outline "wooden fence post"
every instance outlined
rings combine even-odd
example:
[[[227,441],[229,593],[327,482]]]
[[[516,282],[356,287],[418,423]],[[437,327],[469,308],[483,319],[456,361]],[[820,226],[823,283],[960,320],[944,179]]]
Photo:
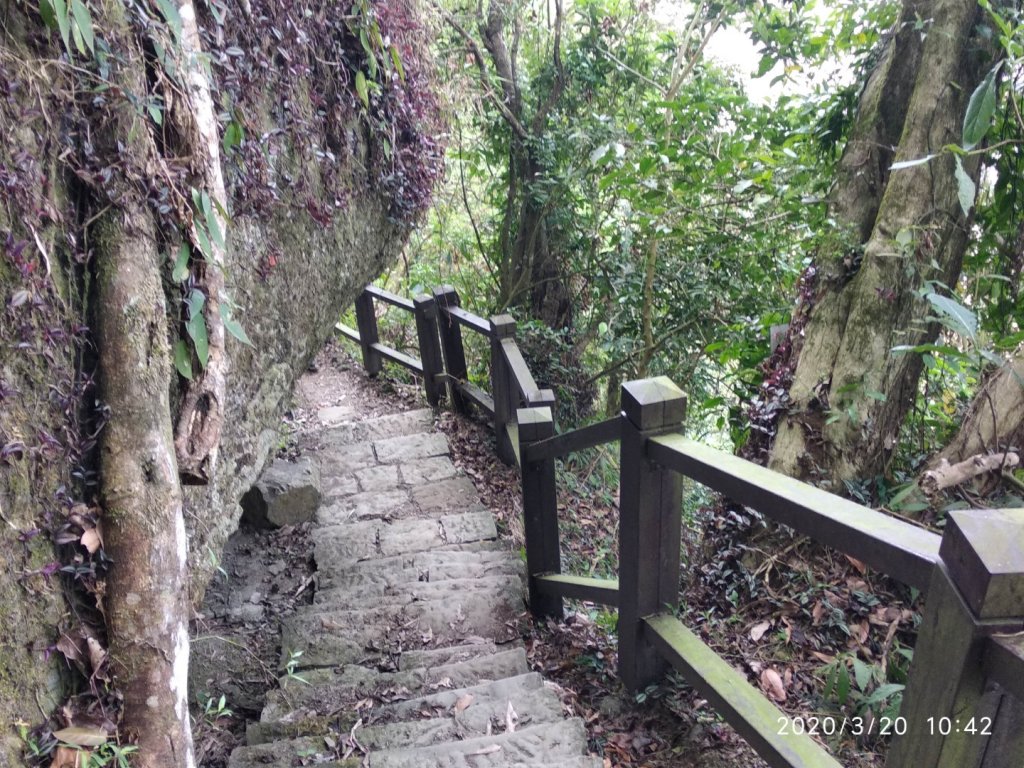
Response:
[[[644,635],[643,618],[679,606],[681,514],[681,480],[675,472],[655,465],[645,456],[648,437],[679,429],[685,417],[686,397],[667,376],[628,382],[622,386],[622,426],[620,444],[620,529],[618,642],[619,646],[619,677],[629,691],[640,690],[661,678],[668,666]]]
[[[379,352],[373,349],[372,345],[379,342],[378,328],[372,295],[364,290],[357,298],[355,302],[356,316],[364,367],[370,377],[374,377],[382,370],[382,358]]]
[[[563,616],[562,598],[540,594],[535,577],[540,574],[561,573],[559,532],[558,528],[556,483],[554,458],[549,458],[536,462],[523,462],[521,470],[526,554],[529,579],[529,602],[531,611],[535,617],[553,616],[559,619]],[[517,409],[517,418],[521,454],[526,445],[554,436],[554,424],[550,407]]]
[[[420,355],[423,367],[425,397],[430,405],[436,407],[440,400],[444,385],[438,378],[444,371],[444,367],[439,337],[437,310],[435,299],[427,295],[419,295],[414,300],[414,311]]]
[[[1024,706],[1003,700],[1011,695],[988,683],[982,662],[988,636],[1000,632],[1020,632],[1024,624],[1024,509],[966,510],[949,512],[940,548],[940,560],[933,572],[900,715],[907,734],[896,737],[885,764],[890,768],[1017,768],[1024,764],[1024,741],[1019,736],[1024,727]]]
[[[462,414],[469,414],[469,402],[452,380],[467,381],[468,373],[461,331],[461,327],[442,310],[446,307],[460,307],[459,295],[454,287],[447,285],[434,290],[434,297],[437,308],[439,333],[446,371],[449,377],[448,387],[453,410]]]
[[[490,369],[494,410],[494,429],[498,456],[507,465],[515,465],[515,450],[508,432],[508,425],[514,418],[517,405],[513,390],[515,385],[510,380],[510,375],[501,344],[504,339],[514,338],[516,330],[515,320],[509,315],[504,314],[490,318],[491,334],[490,340],[491,348],[491,362]]]

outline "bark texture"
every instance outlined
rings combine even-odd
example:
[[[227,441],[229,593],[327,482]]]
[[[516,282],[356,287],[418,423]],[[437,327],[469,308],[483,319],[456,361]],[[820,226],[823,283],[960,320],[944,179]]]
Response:
[[[937,461],[945,460],[951,463],[956,463],[974,455],[1024,449],[1024,350],[1019,350],[1014,357],[990,376],[975,397],[958,433],[951,443],[937,456]]]
[[[172,372],[166,330],[166,303],[161,283],[155,229],[144,205],[126,201],[121,209],[108,215],[99,244],[97,302],[104,310],[98,313],[97,334],[103,399],[113,407],[101,442],[105,545],[113,564],[105,598],[112,674],[124,697],[123,737],[140,747],[134,763],[144,768],[194,765],[187,693],[188,652],[187,541],[172,431],[168,381]]]
[[[905,26],[891,40],[861,98],[857,122],[843,161],[835,203],[836,219],[844,228],[838,238],[852,240],[849,250],[823,262],[816,300],[809,314],[789,392],[791,405],[779,424],[769,463],[773,469],[838,490],[849,479],[869,477],[883,469],[912,400],[921,368],[919,355],[891,353],[894,346],[924,344],[936,338],[937,328],[921,321],[928,313],[917,291],[928,280],[952,285],[959,275],[969,224],[959,206],[952,154],[943,154],[927,163],[888,173],[890,162],[921,158],[959,141],[967,101],[991,63],[984,41],[976,32],[981,10],[971,0],[940,0],[907,4],[903,19],[919,14],[929,21],[926,35]],[[892,156],[879,145],[895,136],[894,123],[900,126],[898,147]],[[977,158],[964,160],[966,172],[977,179]],[[910,234],[910,245],[901,245],[897,238]],[[862,249],[857,245],[868,231]]]

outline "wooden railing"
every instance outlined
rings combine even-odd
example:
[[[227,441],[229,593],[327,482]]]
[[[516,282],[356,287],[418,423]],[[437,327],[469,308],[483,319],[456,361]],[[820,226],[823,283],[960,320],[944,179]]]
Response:
[[[445,286],[412,302],[369,286],[356,302],[358,331],[339,325],[342,334],[360,344],[367,372],[375,376],[385,358],[422,376],[428,402],[437,406],[446,387],[453,409],[465,413],[476,406],[494,427],[498,455],[521,468],[530,610],[537,616],[562,616],[564,597],[618,607],[619,675],[628,690],[638,690],[660,679],[671,665],[774,767],[840,766],[838,762],[812,738],[677,618],[681,569],[681,477],[686,476],[925,593],[927,600],[899,717],[891,722],[838,715],[831,717],[829,735],[893,734],[887,765],[893,768],[1021,768],[1024,764],[1024,509],[950,511],[942,537],[682,436],[686,396],[665,376],[623,384],[621,417],[556,435],[553,392],[539,389],[515,341],[515,320],[504,314],[485,320],[461,308],[456,290]],[[558,528],[555,459],[614,440],[620,443],[619,580],[562,574]],[[378,343],[375,299],[415,314],[421,357],[420,361]],[[490,342],[490,394],[469,383],[461,328],[486,336]]]

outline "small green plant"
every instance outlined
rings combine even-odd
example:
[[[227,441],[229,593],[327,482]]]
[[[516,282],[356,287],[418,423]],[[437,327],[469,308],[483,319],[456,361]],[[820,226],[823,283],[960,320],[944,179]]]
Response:
[[[213,696],[209,696],[205,701],[199,700],[203,707],[203,716],[211,725],[215,724],[221,718],[234,716],[233,710],[227,707],[225,695],[222,694],[216,701]]]
[[[839,708],[851,706],[857,715],[864,715],[869,711],[877,717],[895,718],[899,714],[905,682],[889,682],[890,677],[906,681],[905,668],[912,656],[912,650],[900,648],[894,653],[903,663],[895,663],[885,666],[878,664],[867,664],[854,655],[846,654],[825,665],[822,669],[825,679],[824,697]]]
[[[289,652],[288,660],[285,666],[286,678],[285,682],[292,680],[303,684],[310,685],[309,681],[297,673],[298,664],[303,654],[302,650],[291,649]]]
[[[89,754],[85,761],[84,768],[131,768],[131,760],[130,756],[138,750],[137,746],[130,745],[122,746],[112,743],[107,743],[96,748]]]

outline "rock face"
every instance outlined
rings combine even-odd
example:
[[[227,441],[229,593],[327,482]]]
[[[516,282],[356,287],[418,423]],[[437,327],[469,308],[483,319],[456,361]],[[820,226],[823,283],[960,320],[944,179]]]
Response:
[[[242,523],[258,528],[276,528],[312,521],[321,500],[320,473],[319,466],[307,457],[294,462],[277,459],[264,472],[257,483],[241,498]]]

